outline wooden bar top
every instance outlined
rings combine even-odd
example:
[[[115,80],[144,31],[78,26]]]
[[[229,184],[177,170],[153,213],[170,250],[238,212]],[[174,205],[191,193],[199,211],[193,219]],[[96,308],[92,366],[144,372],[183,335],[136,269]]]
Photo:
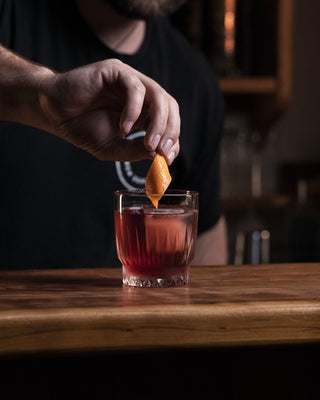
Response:
[[[122,287],[121,269],[82,269],[10,271],[0,272],[0,355],[47,354],[59,352],[119,351],[171,348],[196,348],[233,346],[304,343],[320,343],[320,263],[286,264],[190,267],[190,282],[187,287],[173,288],[134,288]]]

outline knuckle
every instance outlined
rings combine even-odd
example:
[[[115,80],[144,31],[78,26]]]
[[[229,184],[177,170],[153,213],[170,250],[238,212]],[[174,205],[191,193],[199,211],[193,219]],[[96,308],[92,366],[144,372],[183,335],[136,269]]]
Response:
[[[168,95],[164,88],[161,87],[157,82],[153,81],[152,82],[151,86],[150,84],[150,89],[153,97],[160,103],[168,103],[168,99],[167,97]]]
[[[169,95],[169,100],[171,107],[177,110],[178,112],[179,110],[179,105],[176,99],[173,97]]]
[[[123,77],[123,83],[124,81],[126,87],[129,92],[140,95],[141,96],[145,96],[146,90],[145,86],[143,84],[138,77],[137,77],[126,72]]]
[[[105,60],[104,63],[106,63],[106,64],[111,66],[114,67],[118,68],[123,66],[124,65],[123,62],[116,58],[110,58],[112,59]]]
[[[169,104],[167,99],[167,95],[164,89],[160,88],[159,92],[157,95],[158,106],[159,116],[160,119],[165,120],[168,118],[169,110],[170,109]]]
[[[168,109],[165,104],[161,106],[157,112],[156,118],[157,122],[163,124],[163,125],[167,125],[168,113]]]
[[[145,87],[141,82],[140,80],[134,79],[132,82],[131,89],[140,95],[144,96],[146,92],[146,88]]]
[[[166,91],[165,89],[160,86],[159,85],[158,94],[160,96],[161,96],[163,102],[165,102],[168,106],[170,103],[170,97]]]

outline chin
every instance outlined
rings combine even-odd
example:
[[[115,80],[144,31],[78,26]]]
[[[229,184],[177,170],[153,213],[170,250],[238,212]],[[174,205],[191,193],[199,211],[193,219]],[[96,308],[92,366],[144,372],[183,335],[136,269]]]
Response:
[[[147,20],[156,19],[161,17],[165,17],[170,15],[177,10],[180,6],[186,2],[186,0],[105,0],[115,11],[122,15],[135,19],[140,19]]]

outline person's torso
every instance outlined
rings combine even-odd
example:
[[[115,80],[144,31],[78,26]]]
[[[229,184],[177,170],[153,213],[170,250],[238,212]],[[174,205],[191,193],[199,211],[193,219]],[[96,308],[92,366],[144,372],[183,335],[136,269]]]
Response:
[[[0,177],[2,185],[2,194],[0,200],[0,211],[3,228],[0,234],[0,244],[2,255],[1,268],[109,267],[119,265],[116,254],[113,219],[113,191],[123,188],[143,188],[150,160],[137,163],[123,162],[101,162],[89,154],[52,135],[30,127],[5,122],[0,124]],[[185,176],[191,168],[193,154],[201,146],[194,133],[195,129],[201,129],[196,103],[198,99],[194,98],[195,88],[186,65],[189,56],[188,49],[181,38],[175,35],[165,22],[149,23],[142,48],[133,56],[117,54],[106,47],[92,32],[86,24],[72,1],[43,1],[3,0],[1,14],[0,42],[25,57],[60,72],[112,57],[116,57],[158,81],[180,103],[182,124],[181,137],[181,154],[170,169],[174,177],[172,187],[193,189],[186,186]],[[131,139],[141,136],[144,132],[133,132]]]

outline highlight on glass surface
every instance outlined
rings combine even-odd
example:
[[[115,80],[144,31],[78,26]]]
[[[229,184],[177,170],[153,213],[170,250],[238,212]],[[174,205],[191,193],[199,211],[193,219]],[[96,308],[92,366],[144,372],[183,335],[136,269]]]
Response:
[[[153,206],[145,190],[137,190],[131,191],[122,190],[114,192],[114,210],[116,243],[118,257],[122,264],[123,272],[123,283],[130,286],[147,287],[157,287],[182,286],[188,284],[189,272],[189,265],[194,256],[198,219],[198,193],[193,191],[179,190],[169,190],[162,195],[157,209]]]

